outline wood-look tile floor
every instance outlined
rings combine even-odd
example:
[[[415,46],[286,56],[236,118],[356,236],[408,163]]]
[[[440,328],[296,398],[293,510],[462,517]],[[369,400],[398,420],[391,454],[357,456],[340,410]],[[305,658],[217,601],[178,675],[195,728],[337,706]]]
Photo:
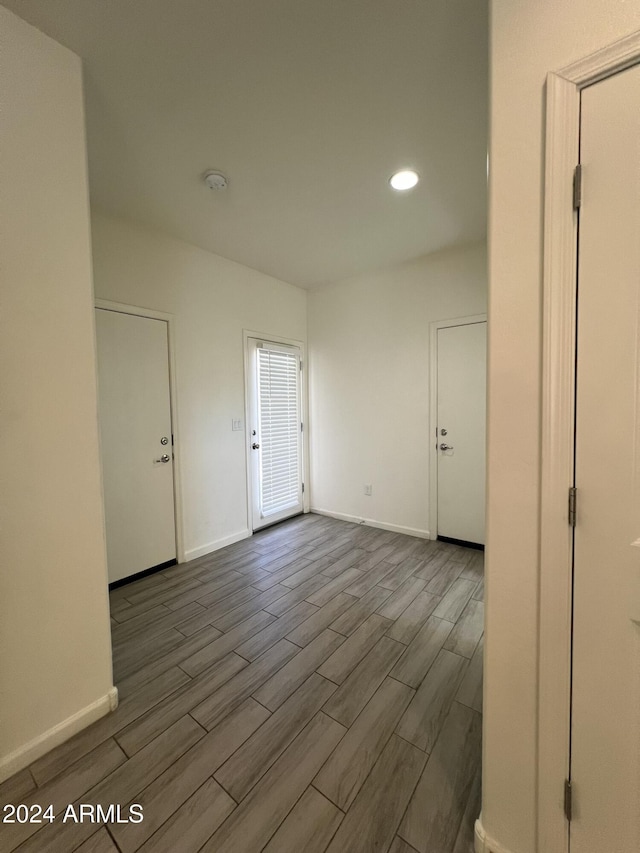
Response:
[[[474,821],[480,811],[480,763],[483,611],[483,555],[479,552],[311,515],[296,518],[215,553],[124,586],[111,593],[114,670],[120,696],[119,708],[0,786],[0,803],[51,804],[58,817],[53,824],[0,824],[0,851],[59,853],[166,853],[472,853]],[[63,823],[60,816],[68,804],[120,804],[122,820],[133,802],[144,807],[142,823]]]

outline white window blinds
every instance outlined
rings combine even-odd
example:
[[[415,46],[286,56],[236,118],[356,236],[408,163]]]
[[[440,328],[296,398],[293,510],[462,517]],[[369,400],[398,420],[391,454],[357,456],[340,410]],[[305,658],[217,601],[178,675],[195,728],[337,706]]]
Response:
[[[296,351],[271,350],[264,346],[258,349],[258,397],[260,432],[260,479],[261,515],[265,517],[299,504],[301,475],[300,468],[300,451],[299,357]]]

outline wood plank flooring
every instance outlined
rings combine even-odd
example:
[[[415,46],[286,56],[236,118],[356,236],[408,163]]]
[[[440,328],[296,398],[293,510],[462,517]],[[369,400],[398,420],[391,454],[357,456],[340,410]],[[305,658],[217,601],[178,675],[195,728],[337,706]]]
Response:
[[[483,557],[482,553],[309,514],[291,520],[217,552],[116,589],[111,595],[114,672],[121,699],[118,709],[0,785],[0,803],[52,805],[58,817],[52,824],[0,824],[0,851],[28,853],[350,853],[473,853],[473,823],[480,809],[480,748],[482,699]],[[141,804],[143,822],[62,822],[64,807],[81,804],[119,805],[125,818],[130,804]]]

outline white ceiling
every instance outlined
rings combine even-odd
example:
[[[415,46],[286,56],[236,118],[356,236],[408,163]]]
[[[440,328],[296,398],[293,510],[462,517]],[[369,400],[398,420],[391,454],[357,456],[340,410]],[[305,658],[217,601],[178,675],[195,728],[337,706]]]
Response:
[[[444,248],[484,238],[486,223],[487,6],[485,0],[2,0],[3,4],[84,58],[91,193],[93,203],[107,212],[144,223],[289,282],[308,288],[404,261]],[[417,188],[403,195],[393,192],[386,182],[391,173],[402,167],[414,167],[423,177]],[[222,170],[230,180],[226,192],[210,191],[201,176],[209,168]]]

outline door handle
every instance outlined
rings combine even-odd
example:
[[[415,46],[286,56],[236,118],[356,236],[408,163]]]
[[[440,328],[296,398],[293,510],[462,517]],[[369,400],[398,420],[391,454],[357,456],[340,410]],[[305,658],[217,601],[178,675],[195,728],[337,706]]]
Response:
[[[165,453],[159,459],[155,459],[154,462],[158,462],[167,463],[171,460],[169,455]]]
[[[252,449],[256,450],[259,449],[260,445],[259,444],[254,442],[253,444],[252,442]]]
[[[453,449],[453,446],[447,444],[443,442],[443,443],[440,444],[439,449],[442,451]]]

